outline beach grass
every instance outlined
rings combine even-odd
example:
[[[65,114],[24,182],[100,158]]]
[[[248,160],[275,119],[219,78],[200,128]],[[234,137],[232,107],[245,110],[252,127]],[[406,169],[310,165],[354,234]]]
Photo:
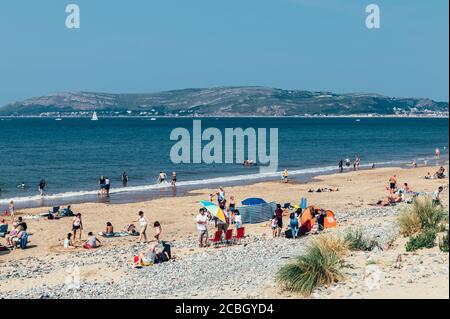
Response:
[[[323,286],[328,286],[343,279],[341,269],[344,265],[344,258],[347,253],[347,246],[341,238],[328,236],[324,235],[316,239],[309,244],[305,253],[297,258],[293,262],[283,266],[278,272],[276,280],[286,290],[299,293],[305,296],[310,296],[316,287]]]
[[[428,228],[416,235],[411,237],[410,238],[407,243],[406,242],[405,248],[407,252],[411,252],[416,251],[423,248],[433,248],[435,245],[437,234],[436,230],[431,228]]]
[[[367,237],[361,229],[352,229],[346,233],[344,237],[344,241],[345,241],[350,250],[357,251],[370,251],[374,249],[374,248],[378,246],[378,243],[374,240]]]
[[[423,231],[430,229],[436,232],[440,229],[440,223],[444,220],[445,216],[444,208],[439,205],[434,205],[432,199],[427,196],[422,196],[414,199],[412,205],[402,211],[397,220],[400,229],[400,233],[405,236],[410,236]]]

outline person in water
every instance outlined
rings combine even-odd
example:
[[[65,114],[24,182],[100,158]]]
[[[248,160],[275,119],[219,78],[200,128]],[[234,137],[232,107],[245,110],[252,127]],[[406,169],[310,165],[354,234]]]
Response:
[[[172,173],[172,186],[174,186],[175,188],[177,180],[177,175],[175,171],[173,172]]]
[[[284,183],[288,183],[288,178],[289,174],[287,169],[285,169],[282,174],[282,180]]]
[[[343,171],[343,160],[341,159],[338,164],[339,172],[342,173]]]
[[[162,172],[159,173],[158,181],[160,184],[166,181],[167,177],[166,173]]]
[[[123,172],[122,177],[121,176],[123,187],[127,187],[128,183],[128,176],[126,172]]]
[[[39,184],[38,190],[39,189],[40,196],[44,196],[45,195],[44,192],[46,185],[46,181],[43,179],[42,179]]]

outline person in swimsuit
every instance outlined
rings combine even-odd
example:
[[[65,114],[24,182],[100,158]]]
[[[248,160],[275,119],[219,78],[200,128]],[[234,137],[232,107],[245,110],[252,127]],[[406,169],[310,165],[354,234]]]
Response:
[[[234,212],[235,210],[235,198],[234,196],[230,196],[229,209],[230,212]]]
[[[338,164],[339,172],[342,173],[343,171],[343,160],[341,159]]]
[[[107,176],[105,179],[105,192],[106,196],[109,196],[110,188],[111,187],[110,182],[110,180]]]
[[[15,210],[14,201],[10,201],[8,208],[9,216],[10,214],[11,224],[15,223],[14,222],[15,214]]]
[[[123,172],[122,177],[121,176],[123,187],[127,187],[128,183],[128,176],[126,172]]]
[[[288,175],[288,171],[289,170],[285,169],[282,174],[282,179],[284,183],[288,183],[288,177],[289,173]]]
[[[395,192],[397,188],[397,182],[396,175],[394,175],[389,178],[389,189],[391,194]]]
[[[79,239],[81,242],[81,238],[83,226],[82,221],[81,215],[79,212],[74,218],[72,222],[72,225],[73,237],[76,242],[76,237],[78,231],[79,234]]]
[[[176,171],[172,172],[172,186],[176,187],[174,186],[176,186],[177,178],[176,172],[174,172]]]
[[[436,159],[440,159],[441,152],[439,148],[436,148],[435,152],[436,156]]]
[[[44,196],[44,191],[46,184],[45,180],[43,179],[42,179],[39,184],[39,189],[38,187],[40,195],[40,196]]]
[[[159,174],[158,181],[160,184],[166,181],[167,176],[164,172],[160,172]]]
[[[101,176],[98,183],[100,191],[101,196],[102,195],[106,193],[105,192],[106,181],[104,176]]]
[[[156,236],[154,236],[157,242],[160,242],[160,238],[162,230],[161,226],[159,222],[160,221],[155,221],[154,223],[155,235]]]
[[[346,157],[345,164],[348,172],[350,169],[350,165],[351,163],[349,158],[347,158]]]
[[[138,220],[134,221],[137,223],[138,222],[140,226],[140,231],[139,242],[141,242],[143,238],[145,243],[147,242],[147,237],[146,232],[148,224],[148,221],[144,215],[144,212],[142,211],[141,210],[138,214]]]

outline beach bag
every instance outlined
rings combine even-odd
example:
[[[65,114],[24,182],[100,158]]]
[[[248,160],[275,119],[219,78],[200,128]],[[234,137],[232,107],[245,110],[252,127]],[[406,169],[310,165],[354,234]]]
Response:
[[[290,229],[289,229],[285,231],[285,237],[289,239],[293,238],[292,230]]]
[[[20,241],[20,248],[22,249],[26,249],[28,242],[28,235],[26,232],[22,237]]]

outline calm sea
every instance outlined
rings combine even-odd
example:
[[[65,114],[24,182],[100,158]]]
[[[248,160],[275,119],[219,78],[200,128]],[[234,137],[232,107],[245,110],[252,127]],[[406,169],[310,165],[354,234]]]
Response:
[[[192,131],[192,118],[159,118],[154,121],[142,118],[102,118],[98,121],[80,118],[57,120],[51,119],[15,119],[5,118],[0,120],[0,207],[2,211],[9,200],[14,199],[18,207],[74,202],[105,200],[98,199],[96,185],[100,175],[107,175],[112,181],[111,197],[107,201],[115,202],[147,199],[152,196],[175,195],[196,187],[279,178],[279,173],[268,175],[260,174],[258,167],[246,168],[239,164],[173,164],[170,158],[170,150],[175,142],[170,140],[170,133],[175,128],[182,127]],[[448,158],[449,119],[377,118],[363,118],[358,121],[352,118],[202,118],[202,128],[215,127],[223,132],[225,128],[279,128],[279,171],[287,168],[293,178],[301,180],[313,174],[332,172],[341,158],[360,156],[364,165],[398,165],[433,158],[435,147],[441,147],[444,158]],[[158,173],[165,170],[169,177],[172,171],[177,171],[178,185],[176,192],[170,187],[156,185]],[[39,182],[43,177],[47,181],[46,198],[40,200],[37,191]],[[122,188],[121,175],[124,170],[129,176],[128,188]],[[23,181],[27,187],[22,189],[16,187]]]

